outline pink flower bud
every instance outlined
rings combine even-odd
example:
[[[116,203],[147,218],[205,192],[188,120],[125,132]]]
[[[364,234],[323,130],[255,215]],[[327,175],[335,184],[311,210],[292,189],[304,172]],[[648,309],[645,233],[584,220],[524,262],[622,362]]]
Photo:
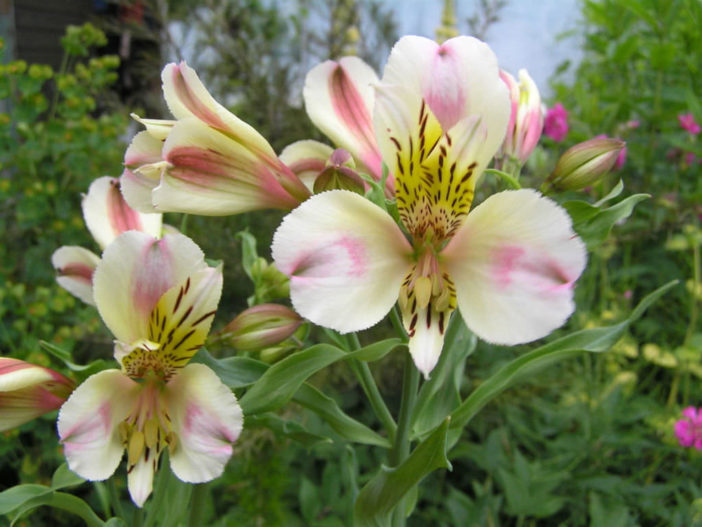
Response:
[[[546,182],[546,187],[558,190],[580,190],[596,182],[613,168],[621,151],[626,146],[623,141],[611,138],[594,138],[571,147],[565,152],[558,161],[554,170]]]
[[[314,181],[313,189],[315,193],[336,189],[347,190],[363,195],[365,191],[365,186],[363,180],[355,170],[355,164],[351,155],[348,151],[341,149],[336,149],[332,153],[326,163],[325,169],[321,171]]]
[[[541,106],[541,98],[537,87],[525,69],[520,69],[519,74],[519,83],[510,74],[504,71],[500,71],[500,76],[509,89],[511,101],[511,115],[502,149],[502,154],[518,159],[522,164],[526,161],[540,139],[544,123],[544,119]]]
[[[232,320],[221,332],[223,337],[229,339],[236,348],[243,351],[255,351],[279,344],[293,335],[303,322],[302,318],[290,308],[275,304],[261,304],[245,310]]]
[[[547,111],[544,123],[544,133],[555,141],[559,142],[565,139],[569,129],[568,122],[568,113],[562,105],[561,103],[557,103]]]
[[[0,431],[12,429],[52,410],[59,408],[67,398],[74,388],[74,383],[63,375],[50,369],[35,365],[16,359],[0,357]]]

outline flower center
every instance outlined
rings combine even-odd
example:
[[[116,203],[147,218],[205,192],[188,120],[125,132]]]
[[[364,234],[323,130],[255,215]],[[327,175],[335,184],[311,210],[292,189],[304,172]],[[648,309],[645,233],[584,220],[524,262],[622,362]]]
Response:
[[[167,446],[173,451],[177,443],[177,438],[172,429],[171,422],[161,396],[163,381],[151,375],[143,384],[142,390],[132,412],[119,426],[120,437],[128,455],[128,474],[142,459],[145,464],[151,462],[153,470],[156,470],[161,451]]]

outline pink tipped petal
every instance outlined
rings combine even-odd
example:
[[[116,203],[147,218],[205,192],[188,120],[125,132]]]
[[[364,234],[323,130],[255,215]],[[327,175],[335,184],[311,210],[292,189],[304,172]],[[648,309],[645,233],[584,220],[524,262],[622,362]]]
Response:
[[[95,302],[104,321],[118,340],[126,344],[131,344],[140,339],[146,338],[149,318],[154,307],[165,292],[176,285],[183,283],[189,275],[198,270],[206,268],[203,253],[192,240],[181,234],[166,235],[160,240],[139,231],[130,231],[121,235],[106,249],[94,275],[94,292]]]
[[[58,275],[56,279],[58,284],[72,294],[84,302],[90,305],[95,305],[93,297],[92,277],[96,267],[100,260],[98,256],[84,248],[75,246],[64,246],[56,250],[52,256],[52,264]]]
[[[306,77],[303,94],[308,115],[314,124],[338,146],[350,152],[370,173],[378,181],[382,175],[382,164],[377,144],[374,135],[371,115],[374,102],[374,86],[378,81],[378,77],[371,67],[357,57],[344,57],[337,62],[329,60],[313,68]]]
[[[125,420],[136,401],[140,386],[118,370],[105,370],[90,377],[76,389],[60,410],[58,420],[58,433],[64,448],[64,452],[70,469],[82,477],[93,481],[106,479],[112,475],[120,462],[124,448],[118,427],[121,422]]]
[[[584,245],[571,229],[571,220],[563,208],[532,190],[504,191],[491,196],[470,213],[466,221],[441,253],[447,270],[455,283],[458,306],[468,327],[486,341],[502,344],[515,344],[527,342],[543,337],[563,324],[573,311],[573,287],[586,265],[586,253]]]
[[[193,69],[188,66],[184,61],[179,64],[170,64],[165,67],[162,74],[164,97],[171,113],[178,119],[196,118],[204,124],[220,131],[234,140],[247,145],[252,150],[263,156],[274,158],[275,154],[269,143],[252,127],[234,115],[216,101],[209,93]]]
[[[236,441],[243,427],[243,414],[236,398],[228,387],[223,384],[212,370],[202,364],[189,364],[167,384],[165,395],[173,428],[178,440],[175,450],[171,453],[170,460],[171,468],[178,478],[188,483],[199,483],[212,480],[221,474],[232,453],[232,443]]]
[[[161,214],[142,214],[130,208],[120,192],[120,180],[106,176],[94,180],[90,186],[88,193],[82,200],[83,215],[87,226],[97,243],[104,249],[121,233],[131,230],[138,230],[156,236],[160,236],[161,230],[162,218]]]
[[[121,190],[125,200],[131,208],[140,212],[149,213],[157,212],[152,203],[152,191],[159,183],[163,172],[167,167],[167,163],[162,160],[163,141],[154,137],[148,131],[142,131],[135,135],[126,152],[124,159],[125,169],[120,179]]]
[[[314,182],[318,175],[325,169],[327,162],[334,151],[332,147],[317,141],[311,140],[302,140],[291,144],[284,148],[279,157],[280,161],[289,167],[305,185],[311,191],[313,188]]]
[[[329,191],[312,197],[285,218],[273,237],[272,255],[279,270],[290,276],[291,299],[296,311],[314,323],[343,332],[365,329],[381,320],[397,300],[401,283],[410,266],[411,248],[402,233],[388,214],[361,196],[347,191]]]
[[[293,172],[274,156],[261,156],[246,144],[238,142],[194,119],[184,119],[175,126],[164,146],[163,156],[172,165],[164,175],[160,185],[153,191],[153,202],[157,209],[163,211],[177,211],[205,215],[226,215],[268,208],[292,209],[309,195],[309,191]]]

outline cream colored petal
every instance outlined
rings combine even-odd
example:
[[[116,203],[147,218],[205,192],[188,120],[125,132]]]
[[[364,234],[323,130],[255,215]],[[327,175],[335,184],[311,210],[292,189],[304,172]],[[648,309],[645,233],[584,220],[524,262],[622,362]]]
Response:
[[[358,57],[344,57],[337,62],[327,61],[314,67],[307,75],[303,92],[306,110],[313,123],[338,146],[350,152],[355,159],[366,168],[375,179],[379,180],[383,176],[380,155],[374,135],[372,121],[372,111],[374,103],[374,86],[378,81],[377,73]]]
[[[135,113],[131,113],[130,116],[145,127],[147,132],[155,139],[161,141],[165,140],[176,121],[172,120],[166,120],[142,118]]]
[[[63,246],[56,250],[52,256],[52,264],[57,273],[57,283],[73,295],[89,305],[95,305],[93,297],[92,277],[100,258],[89,250],[76,246]]]
[[[117,370],[105,370],[90,377],[76,389],[60,410],[58,420],[58,433],[62,443],[69,468],[83,478],[94,481],[106,479],[112,475],[119,464],[123,451],[122,440],[117,426],[125,420],[136,402],[140,386]]]
[[[130,496],[135,505],[141,508],[152,492],[154,476],[157,468],[158,459],[153,455],[150,459],[146,460],[141,457],[128,474],[128,488]]]
[[[147,338],[149,318],[154,307],[165,292],[176,285],[184,283],[188,276],[206,267],[203,253],[193,241],[181,234],[166,235],[160,240],[139,231],[128,231],[120,236],[106,249],[94,275],[93,283],[95,303],[105,323],[119,341],[128,344]]]
[[[82,203],[83,215],[88,229],[102,249],[106,247],[121,233],[131,230],[138,230],[156,237],[161,236],[162,214],[142,214],[129,207],[120,190],[120,179],[105,176],[97,179],[92,182],[89,188],[88,194],[83,197]]]
[[[290,277],[291,300],[296,311],[316,324],[344,332],[361,330],[376,324],[387,314],[397,299],[401,283],[409,269],[412,250],[402,233],[388,214],[361,196],[347,191],[330,191],[313,196],[286,217],[274,235],[272,254],[277,268]]]
[[[574,310],[573,293],[575,282],[585,268],[586,254],[584,245],[572,229],[570,217],[559,205],[532,190],[503,191],[490,197],[473,210],[462,227],[441,253],[445,267],[454,281],[459,309],[468,327],[484,340],[500,344],[515,344],[527,342],[543,337],[563,324]]]
[[[170,456],[171,468],[178,478],[188,483],[200,483],[211,480],[221,475],[227,462],[232,454],[232,446],[241,432],[243,425],[243,414],[236,398],[229,388],[224,385],[213,371],[201,364],[189,364],[168,383],[165,393],[174,433],[177,438],[177,444]]]

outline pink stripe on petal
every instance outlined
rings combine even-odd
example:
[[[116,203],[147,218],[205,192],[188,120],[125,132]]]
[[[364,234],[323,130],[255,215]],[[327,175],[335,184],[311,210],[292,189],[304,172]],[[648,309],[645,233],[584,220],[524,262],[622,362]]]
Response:
[[[189,84],[184,75],[182,70],[187,66],[182,62],[172,67],[171,72],[173,85],[180,102],[193,114],[204,122],[213,127],[223,130],[227,130],[228,128],[218,115],[201,100]]]
[[[135,306],[146,321],[149,317],[153,308],[164,293],[173,286],[172,255],[165,239],[155,240],[151,243],[146,245],[143,249],[140,267],[134,270],[131,287],[131,293]]]
[[[444,132],[449,131],[464,115],[467,105],[467,96],[462,85],[459,67],[458,58],[451,46],[447,43],[437,48],[431,66],[432,70],[427,74],[423,91],[424,98],[429,107],[438,120]]]
[[[128,230],[143,230],[143,228],[139,213],[129,207],[121,194],[119,179],[114,179],[110,182],[110,186],[107,196],[107,213],[111,226],[114,231],[116,236]]]
[[[92,284],[92,278],[95,268],[86,264],[78,263],[70,263],[56,270],[60,276],[65,276],[79,280],[88,284]]]

